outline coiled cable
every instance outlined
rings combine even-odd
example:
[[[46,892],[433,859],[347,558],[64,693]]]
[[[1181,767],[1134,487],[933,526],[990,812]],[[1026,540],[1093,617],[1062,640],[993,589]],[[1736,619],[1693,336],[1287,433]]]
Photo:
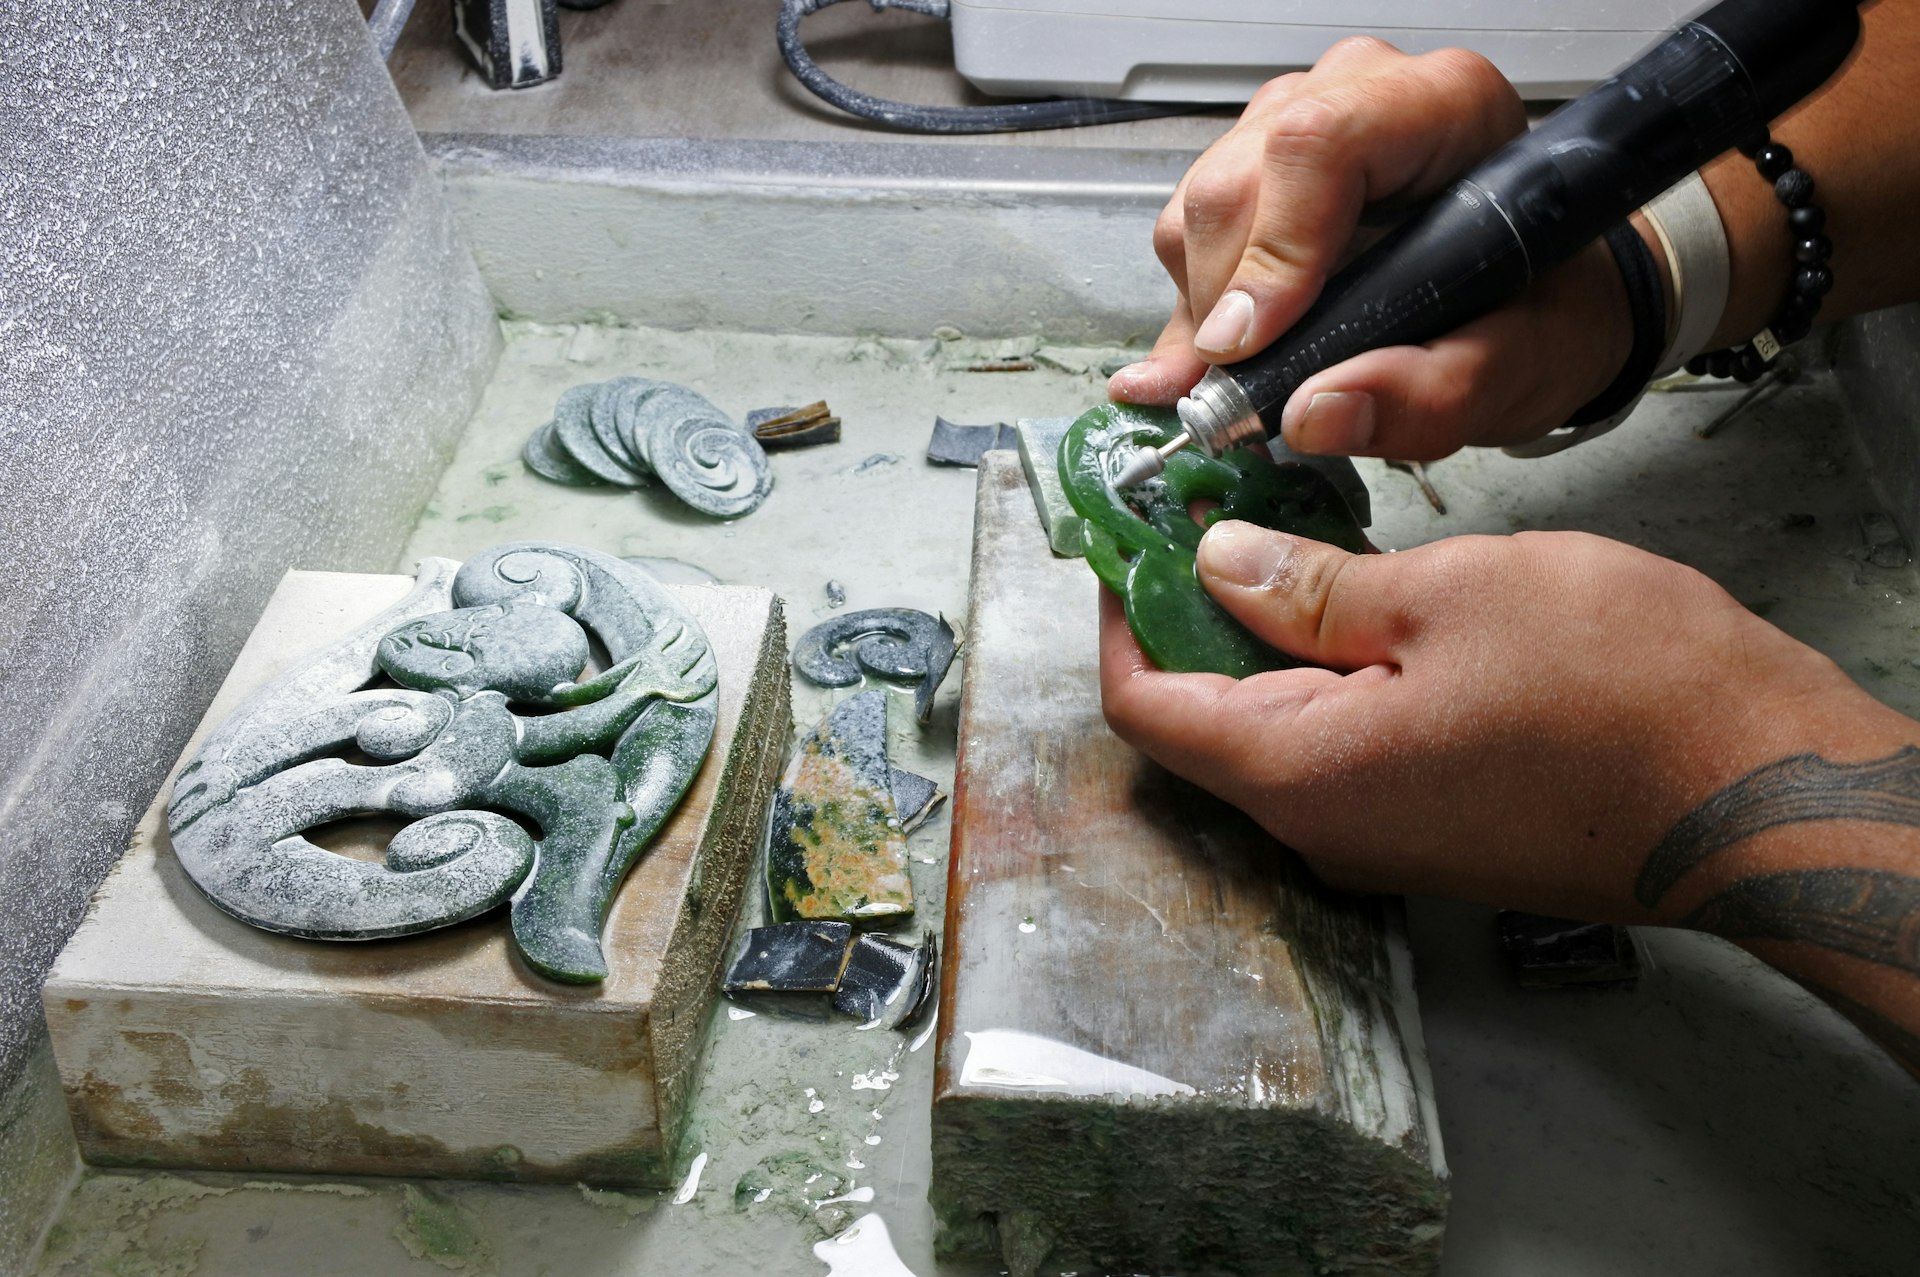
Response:
[[[1186,114],[1218,107],[1218,103],[1171,103],[1085,98],[1070,98],[976,106],[931,106],[894,102],[853,89],[827,75],[806,52],[798,30],[802,19],[841,0],[783,0],[777,24],[777,37],[783,57],[796,78],[812,93],[842,111],[901,131],[951,135],[1066,128]],[[950,17],[950,0],[868,0],[875,10],[897,8],[944,19]]]

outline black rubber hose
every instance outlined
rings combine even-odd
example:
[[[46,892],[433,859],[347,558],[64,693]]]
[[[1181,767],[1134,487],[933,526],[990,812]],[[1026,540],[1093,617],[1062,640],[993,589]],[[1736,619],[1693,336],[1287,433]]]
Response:
[[[806,52],[798,32],[801,19],[840,0],[783,0],[776,31],[783,58],[798,80],[813,94],[847,113],[902,131],[935,134],[969,134],[1065,128],[1187,114],[1218,107],[1218,103],[1165,103],[1083,98],[961,107],[929,106],[895,102],[858,91],[826,75]],[[945,0],[877,1],[874,8],[895,7],[940,17],[948,15]]]

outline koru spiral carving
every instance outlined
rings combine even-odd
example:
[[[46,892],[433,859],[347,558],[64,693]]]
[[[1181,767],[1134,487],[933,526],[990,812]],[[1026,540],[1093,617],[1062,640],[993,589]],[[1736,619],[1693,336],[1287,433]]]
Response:
[[[317,939],[360,940],[417,933],[471,918],[510,900],[513,940],[532,967],[553,979],[589,983],[606,975],[599,934],[608,906],[628,870],[675,809],[704,760],[715,729],[717,671],[705,634],[669,591],[641,570],[594,550],[533,542],[498,546],[467,561],[425,560],[413,593],[354,634],[250,697],[213,732],[176,780],[168,811],[173,847],[191,878],[224,911],[263,929]],[[380,812],[416,818],[390,841],[383,864],[331,853],[301,835],[329,822]],[[612,658],[606,671],[577,682],[589,660],[589,630]],[[540,831],[537,838],[502,811],[515,813]],[[339,756],[355,747],[370,763]],[[371,687],[384,673],[398,687]]]
[[[867,609],[831,619],[807,631],[795,645],[792,658],[795,668],[813,683],[833,688],[858,684],[866,674],[914,686],[916,719],[924,724],[929,718],[932,701],[956,654],[955,634],[945,619],[907,608]]]
[[[573,486],[605,484],[631,488],[648,487],[656,477],[688,506],[717,517],[735,517],[757,508],[772,488],[771,470],[760,443],[702,396],[683,386],[638,376],[570,388],[558,399],[553,420],[536,430],[523,448],[523,460],[530,470],[552,481]]]

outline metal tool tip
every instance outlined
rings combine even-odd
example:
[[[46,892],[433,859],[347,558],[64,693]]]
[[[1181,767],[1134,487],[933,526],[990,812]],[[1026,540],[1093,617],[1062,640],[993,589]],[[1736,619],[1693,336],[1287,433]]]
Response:
[[[1135,487],[1159,475],[1164,471],[1165,463],[1158,450],[1149,446],[1134,449],[1132,454],[1113,476],[1113,486],[1117,488]]]
[[[1192,443],[1192,434],[1183,430],[1166,443],[1155,448],[1139,448],[1114,475],[1112,483],[1115,488],[1134,487],[1163,473],[1169,458]]]

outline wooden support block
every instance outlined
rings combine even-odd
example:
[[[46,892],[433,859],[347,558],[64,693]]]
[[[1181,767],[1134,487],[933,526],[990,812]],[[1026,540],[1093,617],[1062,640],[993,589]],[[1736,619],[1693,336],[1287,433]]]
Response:
[[[1102,720],[1097,681],[1097,584],[1083,561],[1053,558],[1016,460],[992,455],[981,469],[946,924],[947,949],[932,1122],[933,1196],[941,1254],[1001,1256],[1018,1275],[1062,1271],[1415,1274],[1435,1268],[1444,1231],[1447,1179],[1398,903],[1329,892],[1250,819],[1158,768],[1113,736]]]
[[[303,1172],[401,1174],[646,1186],[667,1185],[728,933],[751,869],[791,725],[781,603],[765,589],[673,587],[705,631],[719,668],[718,722],[711,749],[684,800],[621,887],[602,932],[610,973],[600,986],[567,986],[539,977],[512,952],[504,911],[419,936],[354,944],[304,940],[255,929],[218,910],[185,875],[167,840],[162,791],[50,975],[42,999],[82,1154],[92,1163]],[[284,579],[183,757],[249,692],[398,601],[412,587],[411,577],[292,572]],[[328,840],[336,852],[375,856],[391,826]]]

